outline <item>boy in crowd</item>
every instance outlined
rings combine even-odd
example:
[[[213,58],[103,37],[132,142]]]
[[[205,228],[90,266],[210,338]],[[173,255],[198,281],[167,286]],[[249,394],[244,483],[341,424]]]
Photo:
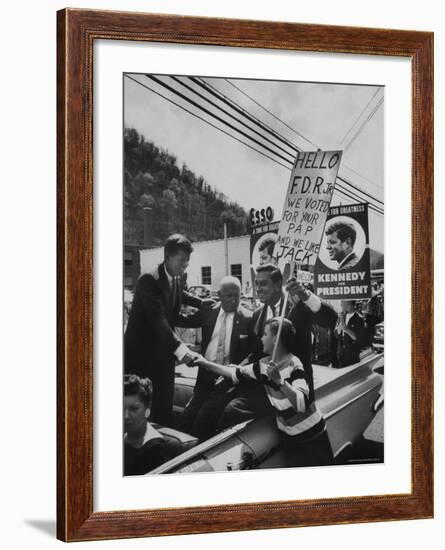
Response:
[[[291,352],[295,335],[295,329],[289,320],[283,318],[281,330],[274,361],[270,361],[278,336],[280,319],[275,317],[266,321],[262,338],[263,349],[267,356],[256,362],[244,366],[228,365],[220,365],[207,361],[204,357],[197,359],[196,364],[220,376],[230,379],[235,385],[244,380],[253,380],[263,385],[275,414],[277,426],[286,455],[287,467],[325,465],[332,464],[334,459],[323,416],[317,408],[314,401],[309,399],[309,389],[301,361]]]

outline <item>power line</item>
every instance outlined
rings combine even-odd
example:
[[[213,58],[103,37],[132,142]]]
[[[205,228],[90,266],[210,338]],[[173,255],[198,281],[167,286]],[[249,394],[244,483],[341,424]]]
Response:
[[[249,113],[233,100],[229,98],[209,83],[201,79],[194,77],[190,77],[191,80],[205,89],[215,97],[226,104],[237,112],[245,117],[257,125],[263,130],[265,130],[290,148],[294,152],[299,150],[296,145],[269,126],[253,115]]]
[[[181,105],[164,95],[150,87],[133,78],[127,74],[124,75],[131,80],[148,90],[157,95],[191,115],[204,122],[213,128],[218,130],[224,134],[241,143],[249,148],[279,165],[286,169],[290,169],[287,166],[259,150],[247,143],[234,136],[228,132],[222,129]]]
[[[258,125],[263,129],[277,137],[291,148],[295,152],[299,152],[303,150],[282,136],[269,127],[265,125],[255,117],[253,117],[233,101],[228,98],[218,90],[209,84],[204,82],[200,83],[195,77],[190,77],[190,80],[200,85],[215,97],[228,105],[239,113],[250,119],[250,120]],[[377,198],[351,183],[351,182],[339,176],[342,181],[353,188],[358,192],[362,193],[369,198],[383,205],[383,201]],[[215,104],[206,98],[205,99],[213,105]],[[220,108],[224,113],[231,115],[222,109]],[[213,88],[211,90],[207,88]],[[266,140],[270,142],[272,140]],[[274,145],[278,147],[275,143]]]
[[[353,123],[349,129],[343,137],[339,144],[340,145],[344,142],[346,138],[352,130],[356,124],[368,107],[380,90],[382,88],[377,88],[377,89],[369,100],[365,106],[356,118]]]
[[[266,112],[268,113],[296,134],[304,139],[309,143],[319,150],[320,149],[317,145],[307,138],[302,134],[291,127],[281,119],[275,115],[269,110],[256,100],[237,86],[227,79],[223,79],[230,84],[241,93],[247,97],[253,102]],[[363,194],[379,203],[383,205],[383,201],[366,192],[362,189],[356,186],[349,181],[344,178],[341,178],[344,182]],[[286,140],[295,151],[300,151],[303,150],[288,140]],[[362,177],[364,177],[353,169],[349,167],[344,163],[342,164],[353,172]],[[375,97],[376,93],[380,91],[379,87],[372,97],[370,101]],[[369,105],[369,101],[365,108]],[[375,185],[377,185],[373,182],[370,182]],[[383,97],[381,101],[383,103]],[[360,117],[362,113],[358,116]]]
[[[354,202],[358,201],[357,200],[354,196],[350,195],[348,192],[337,186],[337,183],[335,189],[334,193],[341,194]],[[377,214],[383,216],[384,212],[380,210],[375,208],[374,206],[369,203],[366,204],[368,204],[368,208]]]
[[[237,122],[257,135],[262,139],[273,145],[286,154],[290,155],[290,153],[259,132],[253,128],[246,124],[234,115],[224,109],[202,94],[174,76],[170,76],[171,79],[183,86],[190,91],[228,116],[233,119]],[[195,81],[193,77],[191,77],[190,80]],[[201,83],[197,82],[198,86]],[[210,92],[212,90],[207,90]]]
[[[337,181],[336,184],[336,188],[340,190],[343,194],[347,194],[348,196],[356,201],[361,202],[364,200],[360,197],[355,194],[349,190],[348,190]],[[383,210],[375,205],[369,202],[370,201],[364,201],[368,204],[369,208],[371,208],[375,211],[383,215]]]
[[[291,127],[285,122],[269,110],[232,82],[227,79],[223,79],[232,86],[258,106],[266,112],[275,119],[281,123],[297,135],[313,146],[317,149],[320,148],[302,134]]]
[[[193,100],[152,75],[146,75],[145,76],[160,85],[167,89],[171,92],[177,95],[183,99],[197,108],[203,111],[208,115],[214,118],[245,137],[285,161],[289,163],[289,160],[269,147],[263,144],[251,136],[250,136],[243,131],[237,128],[217,115],[213,113],[204,107],[200,105]]]
[[[362,189],[357,187],[348,180],[343,177],[338,175],[337,178],[344,182],[347,186],[348,185],[354,189],[358,192],[359,192],[378,203],[380,203],[383,207],[384,203],[381,200],[368,193]]]
[[[336,185],[346,190],[353,196],[358,200],[362,201],[364,200],[369,204],[370,204],[375,208],[379,210],[383,213],[383,208],[382,208],[376,204],[369,201],[368,201],[358,194],[352,190],[347,188],[341,183],[337,181]],[[343,181],[342,179],[337,176],[337,180]]]
[[[125,76],[136,83],[159,96],[212,127],[218,130],[229,137],[244,145],[286,169],[290,171],[292,170],[293,163],[287,159],[283,159],[290,165],[287,166],[254,147],[230,133],[217,126],[209,121],[193,112],[159,92],[137,80],[126,74]],[[348,197],[356,201],[363,201],[364,199],[356,194],[354,195],[352,191],[347,192],[344,187],[339,186],[339,192]],[[366,201],[372,209],[378,213],[383,214],[383,212],[376,206],[368,201]],[[183,97],[183,94],[181,94],[172,88],[168,87],[172,92]],[[337,178],[344,182],[348,185],[353,186],[349,182],[337,176]],[[232,127],[229,123],[218,117],[218,118],[222,123]],[[204,110],[205,112],[209,112],[194,102],[193,102],[197,108]],[[269,150],[271,150],[260,143],[259,144],[260,146]],[[272,151],[274,155],[281,156],[276,153]],[[250,139],[253,139],[249,136],[246,136]]]
[[[381,98],[379,102],[376,105],[373,110],[368,116],[354,135],[349,142],[344,148],[344,152],[348,149],[361,133],[365,126],[372,118],[383,103],[383,98]]]
[[[358,176],[366,181],[370,184],[380,189],[381,189],[381,186],[380,186],[376,183],[362,174],[361,174],[351,167],[344,163],[343,162],[342,168],[345,168]]]

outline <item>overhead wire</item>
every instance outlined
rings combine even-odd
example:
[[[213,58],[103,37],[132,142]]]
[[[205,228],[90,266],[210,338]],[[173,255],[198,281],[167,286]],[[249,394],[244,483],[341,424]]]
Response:
[[[212,105],[212,107],[216,108],[223,113],[233,119],[238,123],[260,137],[262,139],[266,141],[279,149],[286,154],[291,155],[288,151],[283,148],[275,143],[253,128],[246,124],[234,115],[227,111],[199,92],[181,80],[174,76],[169,77],[208,103]],[[189,79],[193,81],[193,76]]]
[[[354,120],[354,121],[349,129],[340,141],[339,144],[340,146],[346,139],[346,138],[360,119],[363,114],[366,110],[370,104],[379,92],[382,89],[379,87],[373,94],[365,106]]]
[[[317,149],[321,148],[305,136],[293,128],[280,118],[273,113],[263,105],[232,82],[228,79],[224,79],[224,81],[231,85],[255,104],[270,115],[275,119],[304,140],[312,145]],[[356,171],[350,167],[345,163],[343,163],[343,167],[347,168],[361,177],[378,187],[378,185]],[[366,105],[364,111],[368,106],[369,104],[381,88],[379,88],[373,95],[370,101]],[[381,201],[375,197],[374,198],[383,205],[383,201]],[[349,131],[353,128],[351,127],[346,134],[345,138]],[[361,112],[358,118],[363,114]],[[355,188],[362,191],[364,191],[359,188]],[[350,181],[348,184],[352,185]]]
[[[248,94],[243,90],[237,86],[231,81],[227,79],[223,79],[232,86],[258,106],[266,112],[275,119],[281,123],[294,133],[316,148],[318,149],[318,146],[299,132],[290,126],[286,123]]]
[[[219,127],[183,106],[152,88],[135,79],[127,74],[124,75],[129,79],[162,98],[191,115],[195,117],[213,128],[218,130],[224,134],[241,143],[249,148],[279,165],[286,169],[290,169],[285,165],[261,151]]]
[[[215,97],[229,106],[240,114],[244,116],[267,132],[273,135],[280,141],[288,146],[294,152],[300,149],[295,144],[259,119],[247,111],[233,100],[229,98],[221,91],[202,79],[195,77],[188,77],[193,81],[205,89]]]
[[[218,90],[206,82],[202,82],[213,90],[212,95],[216,97],[237,111],[238,113],[248,117],[253,122],[260,125],[265,130],[272,133],[282,141],[287,143],[290,148],[295,152],[299,152],[303,150],[295,144],[266,125],[265,125],[255,117],[253,117],[237,105]],[[382,205],[385,204],[381,200],[358,187],[344,177],[338,176],[339,179],[356,190],[357,192],[362,193],[370,199]],[[198,80],[194,77],[188,77],[194,82]],[[311,142],[317,149],[319,149],[316,145]],[[223,99],[217,96],[219,93]],[[261,104],[255,102],[259,105]],[[223,110],[224,112],[228,112]]]
[[[237,128],[214,113],[213,113],[201,105],[200,105],[193,100],[159,79],[155,76],[146,74],[145,76],[168,90],[173,93],[177,95],[190,104],[206,113],[208,115],[214,118],[245,137],[285,161],[290,161],[287,158],[273,150],[269,147],[263,144],[251,136],[250,136],[243,131]]]
[[[361,133],[363,130],[365,126],[373,117],[377,111],[383,103],[383,98],[381,98],[379,102],[376,105],[368,116],[354,135],[349,142],[344,148],[344,152],[348,149]]]
[[[281,157],[286,162],[291,166],[287,166],[230,133],[226,131],[171,99],[158,91],[148,86],[127,74],[125,74],[126,77],[155,94],[159,96],[212,127],[218,130],[229,137],[244,145],[286,169],[291,170],[294,162],[284,158],[276,152],[271,150],[263,144],[259,143],[251,137],[237,129],[219,117],[217,117],[220,122],[243,134],[247,138],[252,140],[262,147],[270,151],[277,156]],[[363,201],[364,199],[351,191],[347,194],[344,187],[339,187],[343,195],[347,196],[353,200]],[[166,85],[166,87],[172,92],[187,100],[188,98],[170,86]],[[377,206],[368,202],[368,203],[373,210],[378,213],[383,214],[383,211]],[[194,106],[206,112],[209,112],[207,110],[192,100],[190,100]],[[347,184],[350,183],[341,178],[337,175],[337,179],[339,179]],[[160,82],[154,76],[152,80]],[[366,193],[359,189],[360,192]]]

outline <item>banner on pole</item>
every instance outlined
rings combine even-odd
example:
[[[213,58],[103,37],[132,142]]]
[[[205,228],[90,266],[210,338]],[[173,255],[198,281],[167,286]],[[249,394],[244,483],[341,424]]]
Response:
[[[323,231],[335,186],[335,182],[340,165],[342,151],[317,151],[309,152],[299,151],[297,155],[291,175],[282,213],[274,255],[277,259],[280,266],[292,262],[308,266],[314,266],[318,257]]]
[[[368,205],[365,203],[332,207],[329,211],[323,236],[320,252],[315,269],[314,285],[316,294],[320,297],[329,300],[367,299],[371,297],[369,236],[368,225]]]

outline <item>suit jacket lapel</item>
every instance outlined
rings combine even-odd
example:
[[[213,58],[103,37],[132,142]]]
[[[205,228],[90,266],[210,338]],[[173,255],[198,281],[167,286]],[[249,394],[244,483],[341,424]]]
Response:
[[[172,310],[172,297],[169,282],[166,275],[164,265],[160,264],[158,267],[159,277],[159,283],[164,299],[167,309],[170,314]]]
[[[260,313],[259,314],[257,321],[255,325],[255,334],[258,336],[262,336],[262,333],[266,317],[267,307],[268,307],[265,303]]]
[[[293,304],[292,304],[290,299],[288,298],[286,306],[285,317],[288,318],[289,318],[290,312],[291,312],[293,308]]]

